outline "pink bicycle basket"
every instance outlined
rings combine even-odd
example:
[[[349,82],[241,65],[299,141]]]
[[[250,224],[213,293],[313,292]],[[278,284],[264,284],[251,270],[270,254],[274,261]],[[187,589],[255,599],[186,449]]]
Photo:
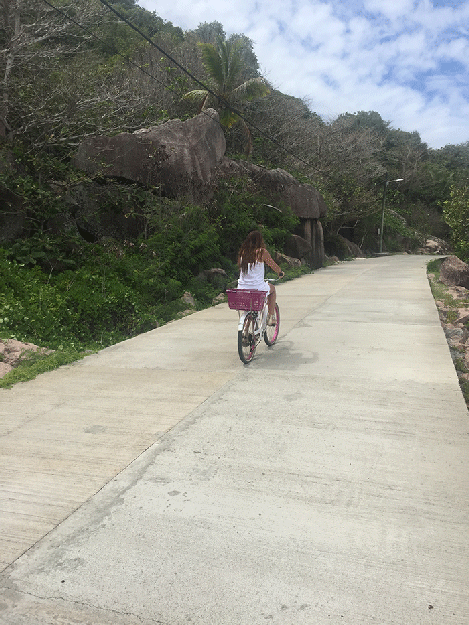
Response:
[[[230,309],[259,311],[263,309],[264,304],[267,293],[263,291],[242,289],[230,289],[226,291],[228,299],[228,304]]]

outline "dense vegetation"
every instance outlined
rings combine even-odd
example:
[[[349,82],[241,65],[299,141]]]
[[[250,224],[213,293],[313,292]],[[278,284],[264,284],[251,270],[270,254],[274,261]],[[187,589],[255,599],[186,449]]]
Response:
[[[211,201],[199,206],[162,197],[157,190],[130,185],[118,197],[108,189],[104,202],[119,216],[135,218],[145,225],[137,236],[91,241],[66,215],[72,215],[70,190],[90,181],[71,166],[71,158],[80,141],[89,134],[131,131],[176,117],[184,119],[197,113],[211,92],[224,120],[228,154],[233,158],[249,158],[268,167],[280,167],[319,188],[330,209],[325,225],[327,252],[343,255],[338,234],[347,237],[367,252],[377,251],[383,192],[387,181],[403,178],[404,182],[387,184],[384,246],[387,251],[414,250],[430,235],[450,239],[461,258],[469,261],[469,143],[432,150],[418,136],[394,128],[376,112],[345,113],[332,121],[319,118],[311,104],[270,88],[263,82],[251,41],[241,33],[227,38],[220,23],[205,23],[189,33],[136,5],[134,0],[122,0],[108,3],[153,41],[156,48],[97,0],[54,0],[4,0],[0,37],[1,92],[0,97],[0,217],[20,208],[25,217],[20,236],[0,232],[0,339],[11,336],[55,348],[72,345],[74,349],[106,345],[151,328],[175,316],[182,308],[181,295],[189,289],[200,307],[209,305],[219,289],[198,279],[199,272],[214,266],[224,268],[233,280],[236,250],[247,232],[261,222],[269,247],[281,249],[286,236],[295,229],[296,220],[291,213],[266,210],[266,199],[253,193],[247,180],[233,180],[220,185]],[[183,67],[210,89],[206,92],[183,71]],[[235,116],[226,106],[235,103]],[[180,64],[175,65],[162,50]]]

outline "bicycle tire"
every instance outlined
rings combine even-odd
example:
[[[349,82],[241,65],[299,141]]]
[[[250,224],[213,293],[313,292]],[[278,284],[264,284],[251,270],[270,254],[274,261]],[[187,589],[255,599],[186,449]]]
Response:
[[[243,325],[243,329],[238,331],[238,353],[241,360],[244,364],[249,364],[253,358],[256,347],[256,338],[254,333],[256,320],[254,316],[250,313],[248,313],[245,318]]]
[[[280,321],[280,317],[278,304],[275,304],[275,308],[276,324],[272,326],[267,325],[264,334],[264,341],[268,346],[272,346],[276,341],[278,337],[279,331]]]

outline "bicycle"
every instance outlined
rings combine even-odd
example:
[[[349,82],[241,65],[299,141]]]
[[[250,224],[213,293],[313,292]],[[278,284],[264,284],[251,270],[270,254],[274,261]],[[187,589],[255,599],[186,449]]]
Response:
[[[239,289],[229,289],[226,291],[228,298],[228,304],[230,309],[238,310],[239,315],[238,330],[238,353],[241,360],[244,364],[249,364],[253,359],[256,348],[263,338],[266,344],[270,347],[276,342],[279,333],[280,317],[278,303],[275,304],[275,315],[276,321],[275,325],[267,325],[268,307],[268,292],[255,290]]]

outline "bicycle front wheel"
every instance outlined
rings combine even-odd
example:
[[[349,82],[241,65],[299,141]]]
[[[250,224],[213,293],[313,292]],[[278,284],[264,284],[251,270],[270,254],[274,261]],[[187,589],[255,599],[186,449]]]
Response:
[[[264,337],[265,342],[268,346],[272,346],[276,341],[279,333],[280,317],[278,304],[275,304],[275,315],[276,321],[275,325],[267,325],[265,330]]]
[[[250,313],[248,313],[245,318],[242,330],[238,330],[238,353],[241,360],[244,364],[248,364],[252,360],[256,348],[255,325],[255,317]]]

